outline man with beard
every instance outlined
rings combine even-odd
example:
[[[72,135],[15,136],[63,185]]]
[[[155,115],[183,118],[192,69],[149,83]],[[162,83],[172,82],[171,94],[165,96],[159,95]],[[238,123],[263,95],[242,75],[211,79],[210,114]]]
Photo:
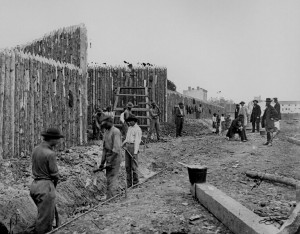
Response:
[[[105,170],[106,168],[107,188],[107,194],[106,198],[109,199],[117,194],[118,184],[118,177],[121,161],[121,133],[119,129],[114,126],[113,122],[113,118],[110,116],[104,116],[101,120],[101,127],[106,129],[103,139],[103,150],[101,162],[99,169],[103,169],[106,162]]]
[[[257,103],[259,102],[256,100],[253,101],[254,104],[251,115],[250,120],[250,121],[252,124],[252,131],[254,134],[255,130],[255,126],[256,128],[256,129],[259,133],[260,127],[260,123],[261,109],[259,105]]]
[[[266,101],[266,108],[263,115],[262,120],[262,128],[263,126],[266,130],[267,134],[267,142],[262,145],[267,145],[272,146],[273,137],[273,133],[275,130],[274,121],[277,120],[278,120],[278,114],[274,107],[270,105],[272,100],[269,98],[267,98]]]

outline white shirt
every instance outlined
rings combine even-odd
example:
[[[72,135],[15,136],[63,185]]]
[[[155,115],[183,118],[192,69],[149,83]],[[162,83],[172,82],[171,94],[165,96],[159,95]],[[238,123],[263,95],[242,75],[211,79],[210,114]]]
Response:
[[[120,116],[120,120],[123,124],[125,121],[124,116],[124,112],[122,112]]]
[[[142,135],[142,131],[140,127],[136,124],[133,126],[129,126],[128,129],[125,141],[122,143],[133,143],[134,145],[134,154],[137,154],[139,150],[139,146],[141,142]]]

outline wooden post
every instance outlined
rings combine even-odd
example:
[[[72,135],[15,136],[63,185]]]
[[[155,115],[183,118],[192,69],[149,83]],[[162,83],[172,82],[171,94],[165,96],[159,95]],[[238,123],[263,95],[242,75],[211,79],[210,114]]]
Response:
[[[4,53],[0,53],[0,111],[1,109],[0,114],[0,160],[3,159],[3,138],[4,133],[3,129],[4,113],[4,103],[5,95],[4,97],[5,79],[5,55]]]

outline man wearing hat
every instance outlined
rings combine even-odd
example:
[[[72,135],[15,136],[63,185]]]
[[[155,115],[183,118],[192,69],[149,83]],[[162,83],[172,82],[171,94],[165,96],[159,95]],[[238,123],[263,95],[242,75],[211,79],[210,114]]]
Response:
[[[55,203],[56,195],[55,190],[59,177],[59,176],[56,158],[56,153],[51,149],[55,146],[60,143],[60,138],[63,138],[59,130],[54,128],[50,128],[46,131],[40,134],[44,137],[44,141],[41,144],[34,148],[32,155],[32,171],[34,179],[31,185],[30,190],[30,195],[37,207],[38,211],[38,215],[35,224],[29,227],[29,232],[38,233],[46,233],[52,230],[52,223],[55,216]]]
[[[227,140],[234,140],[234,136],[236,133],[239,134],[240,138],[242,142],[246,142],[247,141],[247,137],[246,134],[245,129],[242,125],[244,116],[243,115],[239,115],[235,120],[233,120],[230,126],[226,135]]]
[[[241,107],[240,108],[238,116],[239,115],[243,115],[244,117],[243,123],[242,123],[244,127],[246,127],[248,122],[247,120],[248,116],[248,111],[246,107],[244,106],[245,102],[243,101],[240,102]]]
[[[157,139],[159,142],[160,138],[159,134],[160,130],[160,126],[159,121],[160,110],[154,101],[153,103],[152,101],[150,111],[149,110],[150,115],[150,130],[147,138],[150,139],[153,131],[156,131]]]
[[[180,136],[181,138],[182,134],[182,132],[181,134],[183,127],[184,117],[185,115],[184,106],[182,102],[181,101],[175,109],[175,117],[176,133],[176,137]]]
[[[107,194],[106,198],[109,199],[117,194],[118,186],[118,177],[121,161],[121,134],[120,130],[113,125],[113,117],[104,115],[100,120],[102,128],[106,129],[103,138],[103,151],[101,160],[100,169],[104,168],[106,162],[106,168],[105,166],[106,171],[107,185]]]
[[[267,142],[263,144],[266,145],[272,146],[273,134],[273,133],[275,130],[274,121],[277,120],[278,120],[278,114],[274,107],[272,106],[271,105],[272,100],[270,98],[266,98],[266,108],[263,115],[262,120],[262,127],[266,129],[267,135]]]
[[[92,121],[93,133],[93,139],[98,140],[99,140],[100,134],[100,119],[103,112],[102,111],[100,108],[96,108],[95,111],[95,112],[92,117]]]
[[[127,107],[125,111],[124,112],[124,117],[125,123],[124,121],[122,129],[125,134],[125,138],[127,133],[128,128],[127,119],[131,114],[132,116],[132,109],[134,106],[132,102],[128,102],[126,107]]]
[[[281,107],[279,101],[278,103],[278,98],[274,98],[275,105],[274,106],[274,107],[278,114],[278,121],[274,121],[276,122],[274,123],[276,128],[276,134],[278,134],[280,130],[280,126],[281,114]]]
[[[130,115],[127,119],[128,125],[129,125],[125,140],[122,145],[125,149],[125,163],[127,182],[127,186],[128,188],[135,184],[139,183],[138,170],[138,158],[139,146],[141,142],[142,135],[142,131],[140,127],[139,127],[137,123],[137,119],[134,115]]]
[[[252,130],[253,134],[255,131],[255,127],[256,125],[256,129],[259,133],[260,126],[260,123],[261,109],[259,105],[258,106],[258,102],[257,100],[253,100],[253,107],[250,119],[250,121],[252,124]]]

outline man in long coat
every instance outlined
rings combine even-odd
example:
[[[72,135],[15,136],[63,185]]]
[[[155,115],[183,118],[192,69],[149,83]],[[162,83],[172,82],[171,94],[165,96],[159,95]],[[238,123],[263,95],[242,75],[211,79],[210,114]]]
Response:
[[[238,116],[239,115],[243,115],[244,117],[243,123],[242,123],[244,127],[246,127],[248,122],[247,120],[248,116],[248,111],[246,107],[244,106],[245,102],[243,101],[241,102],[240,103],[241,106],[239,112]]]
[[[261,109],[259,105],[258,106],[258,102],[259,101],[255,100],[252,102],[254,103],[250,119],[250,121],[252,124],[252,130],[253,134],[255,131],[255,126],[256,128],[256,129],[259,133],[260,127],[260,123]]]
[[[277,120],[278,120],[278,114],[274,107],[270,105],[272,100],[269,98],[267,98],[266,101],[266,108],[263,115],[262,120],[262,128],[263,126],[266,130],[267,134],[267,142],[263,144],[266,145],[272,146],[273,134],[273,133],[275,130],[274,121]]]
[[[184,117],[185,115],[184,106],[182,102],[180,102],[178,107],[175,108],[175,117],[176,133],[176,137],[180,137],[182,136],[182,132],[181,134],[183,127]]]
[[[278,114],[278,121],[277,121],[274,123],[276,128],[276,134],[278,134],[280,130],[280,126],[281,114],[281,107],[279,101],[278,103],[278,98],[274,98],[274,101],[275,103],[274,107]]]
[[[27,233],[37,233],[41,234],[46,233],[52,230],[52,223],[56,214],[57,215],[55,206],[56,194],[56,186],[58,182],[59,176],[56,157],[56,153],[51,149],[58,144],[59,144],[60,138],[64,138],[56,128],[50,128],[41,134],[44,138],[44,140],[41,144],[34,148],[32,155],[32,171],[34,179],[31,185],[30,190],[30,195],[37,207],[38,211],[38,215],[36,220],[34,224],[27,229]],[[56,222],[58,221],[58,217],[56,217]]]
[[[235,118],[234,116],[235,119],[238,118],[240,108],[239,104],[236,104],[235,111]]]

